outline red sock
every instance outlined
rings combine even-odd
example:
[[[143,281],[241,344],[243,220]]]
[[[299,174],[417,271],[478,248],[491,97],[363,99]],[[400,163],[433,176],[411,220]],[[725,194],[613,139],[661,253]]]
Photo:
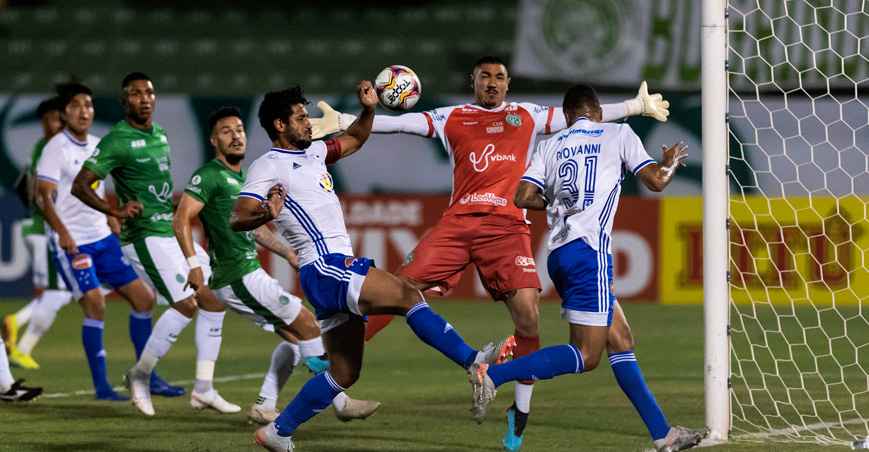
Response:
[[[540,341],[539,336],[525,337],[518,334],[518,332],[514,332],[514,336],[517,344],[514,350],[514,359],[531,354],[538,350],[540,347]],[[533,380],[522,380],[521,383],[530,385],[535,383]]]
[[[366,327],[365,340],[366,342],[372,339],[377,333],[383,329],[393,320],[394,316],[390,315],[370,315],[367,322]]]

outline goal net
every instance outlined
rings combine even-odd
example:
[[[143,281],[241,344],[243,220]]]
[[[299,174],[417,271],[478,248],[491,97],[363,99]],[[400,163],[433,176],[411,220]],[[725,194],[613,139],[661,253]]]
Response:
[[[869,0],[727,0],[727,51],[730,211],[729,216],[730,364],[731,440],[844,444],[869,435],[869,223],[869,24]]]

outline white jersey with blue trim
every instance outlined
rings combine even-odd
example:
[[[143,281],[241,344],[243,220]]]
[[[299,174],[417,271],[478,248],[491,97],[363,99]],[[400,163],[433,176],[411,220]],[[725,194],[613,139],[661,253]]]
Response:
[[[284,185],[287,194],[283,208],[274,222],[279,232],[295,250],[302,266],[317,260],[320,256],[333,253],[353,255],[351,241],[346,229],[341,203],[334,191],[333,180],[326,167],[326,163],[336,159],[335,155],[339,146],[334,140],[314,141],[306,150],[290,150],[274,148],[254,161],[249,168],[244,185],[239,195],[265,201],[271,187],[277,184]]]
[[[550,251],[578,239],[582,239],[595,250],[611,253],[610,240],[613,222],[619,199],[621,184],[625,170],[635,173],[655,162],[648,154],[639,138],[627,124],[596,123],[582,117],[571,126],[549,139],[540,142],[531,158],[531,162],[521,180],[539,186],[547,201],[547,218],[550,230],[548,245]]]
[[[84,245],[98,241],[112,233],[108,227],[106,215],[86,205],[71,193],[73,182],[84,163],[94,152],[100,139],[95,136],[88,134],[85,141],[80,141],[64,129],[46,143],[36,169],[37,178],[57,184],[57,196],[54,202],[55,211],[77,245]],[[106,195],[103,181],[97,181],[93,187],[97,195],[101,197]]]

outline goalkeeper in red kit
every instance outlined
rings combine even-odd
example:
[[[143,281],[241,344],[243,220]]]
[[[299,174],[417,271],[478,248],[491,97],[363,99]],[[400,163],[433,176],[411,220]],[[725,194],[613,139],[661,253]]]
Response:
[[[399,271],[399,275],[413,283],[422,291],[433,289],[446,293],[457,284],[467,266],[474,263],[483,285],[495,301],[503,301],[515,325],[515,358],[527,355],[539,349],[538,308],[540,284],[531,246],[531,236],[524,210],[514,205],[513,198],[539,135],[554,133],[567,127],[562,108],[506,101],[510,80],[506,66],[499,58],[489,56],[479,59],[474,65],[471,77],[475,98],[473,103],[439,108],[421,113],[408,113],[397,116],[376,115],[372,129],[373,133],[406,133],[439,139],[452,160],[453,172],[450,204],[437,224],[425,234]],[[666,122],[669,104],[659,94],[649,95],[644,81],[637,97],[618,104],[602,105],[603,121],[610,121],[641,114]],[[515,402],[507,411],[508,430],[504,438],[505,449],[519,451],[530,410],[533,380],[516,383]],[[333,111],[326,103],[319,103],[325,116],[311,119],[315,138],[342,130],[354,121],[354,116]],[[371,316],[366,337],[371,338],[392,319],[388,316]]]

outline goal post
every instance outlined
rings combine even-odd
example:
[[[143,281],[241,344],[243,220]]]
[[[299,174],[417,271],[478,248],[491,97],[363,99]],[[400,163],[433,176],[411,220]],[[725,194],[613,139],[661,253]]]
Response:
[[[798,442],[822,445],[846,445],[869,436],[869,0],[704,0],[702,18],[703,267],[705,335],[705,419],[712,441]]]
[[[704,0],[702,8],[702,54],[701,69],[702,137],[703,251],[703,292],[704,296],[705,350],[704,380],[705,392],[705,415],[710,441],[727,441],[730,425],[729,362],[729,303],[727,273],[729,264],[727,227],[728,215],[728,186],[727,182],[728,134],[726,119],[728,93],[726,71],[726,0]]]

